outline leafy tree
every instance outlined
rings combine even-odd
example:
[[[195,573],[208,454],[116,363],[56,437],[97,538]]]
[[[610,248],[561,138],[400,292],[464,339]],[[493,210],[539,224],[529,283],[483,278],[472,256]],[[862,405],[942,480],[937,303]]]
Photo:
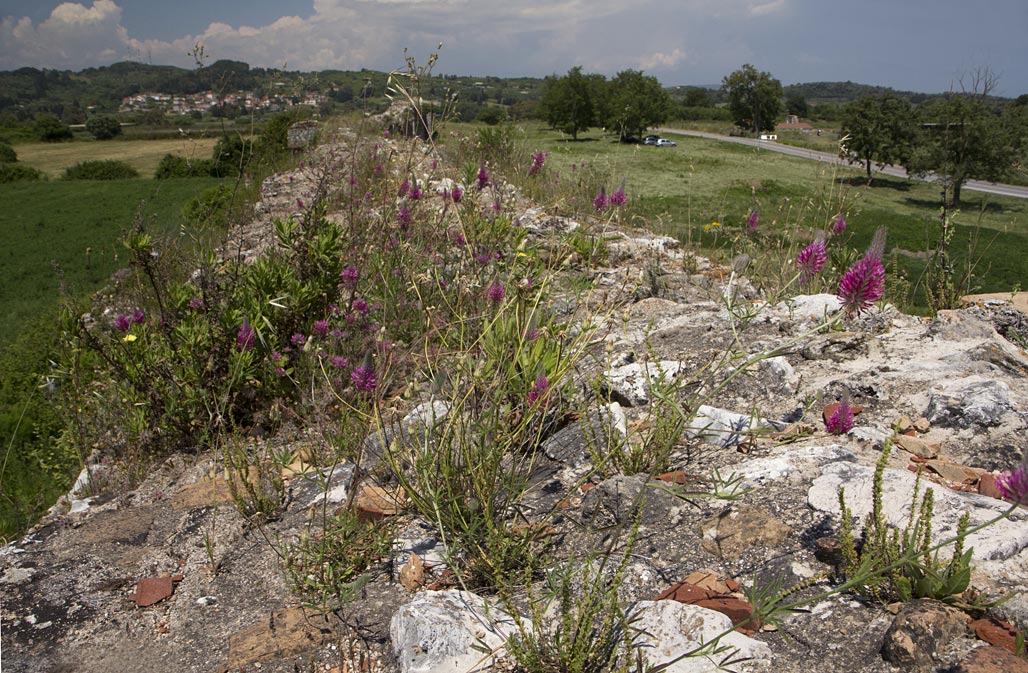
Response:
[[[38,138],[45,142],[60,142],[72,139],[73,134],[69,126],[63,124],[57,116],[49,113],[44,113],[37,116],[34,126],[34,130]]]
[[[959,206],[962,185],[969,179],[1002,180],[1015,164],[1024,141],[1024,127],[1015,111],[1018,106],[1002,106],[989,96],[998,84],[996,78],[988,68],[977,70],[961,83],[961,90],[931,104],[925,103],[926,117],[930,121],[923,130],[922,138],[906,167],[911,175],[924,175],[934,172],[949,195],[949,206]]]
[[[12,163],[17,161],[17,154],[13,147],[5,143],[0,143],[0,163]]]
[[[122,133],[122,129],[120,123],[117,118],[109,115],[94,115],[87,120],[85,124],[86,131],[93,135],[96,140],[108,140],[113,138]]]
[[[785,103],[787,114],[794,115],[801,117],[808,117],[808,107],[806,99],[801,94],[792,93],[786,96]]]
[[[501,107],[491,106],[482,106],[477,113],[476,119],[488,125],[494,126],[507,119],[507,115],[505,109]]]
[[[582,74],[580,66],[575,66],[564,77],[550,76],[545,79],[539,109],[541,116],[554,128],[571,135],[573,139],[577,140],[578,133],[594,125],[597,117],[594,95],[597,88],[595,79]]]
[[[114,160],[91,160],[81,162],[66,169],[62,179],[69,180],[117,180],[139,178],[139,173],[134,168],[125,162]]]
[[[688,87],[682,104],[687,107],[713,107],[714,103],[710,93],[707,89],[700,87]]]
[[[910,156],[916,136],[917,130],[914,112],[909,102],[891,93],[884,93],[876,95],[866,95],[846,106],[841,133],[847,138],[842,153],[851,163],[861,162],[865,165],[868,182],[872,180],[872,166],[874,162],[880,166],[905,164]]]
[[[731,112],[736,124],[741,127],[751,129],[757,133],[774,129],[775,119],[781,108],[782,89],[780,81],[774,78],[767,72],[759,72],[751,64],[746,64],[741,68],[725,77],[722,83],[722,90],[728,98]]]
[[[608,92],[603,105],[603,122],[609,128],[617,129],[621,140],[641,137],[647,128],[667,122],[672,105],[670,97],[654,76],[643,76],[642,71],[626,70],[618,73],[608,86]]]

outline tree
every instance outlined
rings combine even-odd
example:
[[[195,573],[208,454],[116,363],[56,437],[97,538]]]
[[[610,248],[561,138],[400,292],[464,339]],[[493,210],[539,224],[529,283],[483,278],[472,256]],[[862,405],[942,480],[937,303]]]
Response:
[[[108,140],[113,138],[122,133],[122,129],[120,123],[117,118],[109,115],[94,115],[87,120],[85,124],[86,131],[93,135],[96,140]]]
[[[728,98],[732,116],[738,126],[751,129],[757,133],[774,129],[775,119],[781,108],[782,89],[780,81],[774,78],[767,72],[758,72],[751,64],[745,64],[742,68],[725,77],[722,83],[722,90]]]
[[[62,123],[60,119],[55,115],[48,113],[44,113],[37,116],[33,127],[36,134],[43,142],[59,142],[72,139],[73,135],[71,128]]]
[[[665,123],[670,115],[671,99],[655,77],[643,75],[642,71],[626,70],[617,74],[607,87],[607,94],[603,106],[603,122],[608,128],[616,129],[622,142],[630,138],[640,138],[649,127]]]
[[[539,110],[542,117],[554,128],[571,135],[573,139],[577,140],[578,133],[594,125],[597,117],[594,96],[596,85],[595,79],[582,74],[580,66],[575,66],[564,77],[550,76],[544,80],[542,97],[539,104]]]
[[[932,121],[923,128],[922,137],[907,166],[909,174],[922,176],[935,172],[949,197],[949,206],[959,206],[962,185],[969,179],[1002,180],[1016,163],[1024,138],[1024,130],[1015,106],[1002,106],[989,97],[997,85],[997,79],[988,68],[980,68],[960,81],[960,92],[954,92],[933,105],[925,104],[928,111],[926,118]]]
[[[787,114],[794,115],[800,117],[806,117],[808,114],[808,106],[805,98],[801,94],[793,93],[787,96],[785,102],[786,110]]]
[[[874,162],[880,166],[905,164],[909,158],[916,138],[917,129],[914,112],[909,102],[890,93],[877,95],[866,95],[847,105],[844,114],[842,133],[846,140],[841,153],[852,162],[864,162],[869,184],[872,178],[872,166]]]
[[[714,103],[709,91],[701,87],[688,87],[682,104],[687,107],[713,107]]]

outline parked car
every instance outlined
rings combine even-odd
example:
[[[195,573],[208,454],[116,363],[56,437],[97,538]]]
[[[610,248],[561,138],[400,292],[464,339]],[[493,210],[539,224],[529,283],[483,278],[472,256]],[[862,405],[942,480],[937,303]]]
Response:
[[[660,137],[656,135],[647,135],[643,140],[643,145],[657,145],[660,139]]]
[[[660,138],[655,142],[656,146],[676,146],[677,143],[669,139]]]

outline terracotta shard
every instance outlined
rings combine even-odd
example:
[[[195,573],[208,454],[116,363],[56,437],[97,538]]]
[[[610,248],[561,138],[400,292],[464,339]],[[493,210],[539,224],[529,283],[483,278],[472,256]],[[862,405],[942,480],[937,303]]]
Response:
[[[1016,653],[1016,643],[1018,632],[1010,623],[993,618],[977,619],[971,623],[971,627],[979,639],[992,645],[999,646]]]
[[[402,586],[409,591],[415,591],[425,584],[426,580],[423,560],[415,553],[411,553],[407,561],[401,568],[399,574],[399,580]]]
[[[162,577],[153,577],[140,579],[137,583],[136,589],[136,593],[130,597],[135,603],[137,607],[146,607],[154,604],[169,597],[173,594],[175,582],[171,576],[164,576]]]

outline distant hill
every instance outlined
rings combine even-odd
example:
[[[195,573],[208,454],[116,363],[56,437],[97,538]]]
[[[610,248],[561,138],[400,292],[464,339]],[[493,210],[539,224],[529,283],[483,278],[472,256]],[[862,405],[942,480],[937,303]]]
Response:
[[[846,103],[868,95],[877,95],[885,93],[890,93],[908,100],[913,103],[919,103],[942,94],[930,94],[906,91],[899,91],[886,87],[848,82],[818,82],[794,84],[782,87],[786,97],[794,95],[798,95],[810,103]]]

